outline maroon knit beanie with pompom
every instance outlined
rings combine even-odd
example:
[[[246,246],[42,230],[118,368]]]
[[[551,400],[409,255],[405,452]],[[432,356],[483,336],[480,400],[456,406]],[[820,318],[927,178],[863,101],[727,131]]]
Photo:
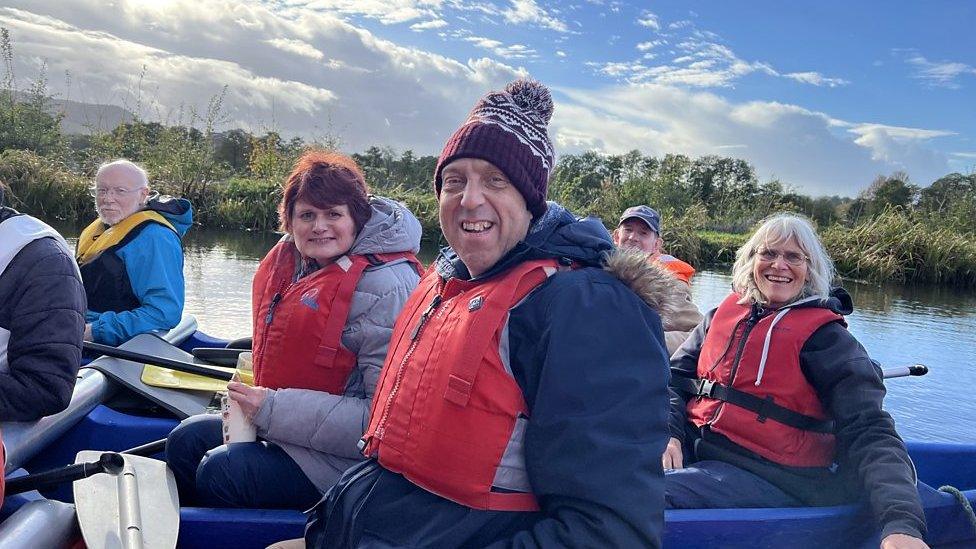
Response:
[[[447,142],[440,155],[435,172],[435,189],[439,198],[442,183],[441,172],[446,165],[459,158],[475,158],[488,161],[504,172],[523,197],[534,220],[545,213],[548,180],[554,163],[554,152],[546,129],[554,108],[549,89],[538,81],[522,79],[512,82],[502,91],[492,91],[479,100],[466,120]]]

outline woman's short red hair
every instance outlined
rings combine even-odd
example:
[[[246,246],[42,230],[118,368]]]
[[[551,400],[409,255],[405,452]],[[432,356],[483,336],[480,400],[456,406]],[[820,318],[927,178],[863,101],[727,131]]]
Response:
[[[280,222],[280,229],[285,232],[291,232],[291,218],[294,212],[296,201],[302,200],[318,208],[326,208],[341,205],[347,205],[358,233],[369,219],[371,214],[368,196],[369,191],[362,171],[353,159],[339,153],[316,150],[311,150],[302,154],[283,186],[283,195],[278,207]]]

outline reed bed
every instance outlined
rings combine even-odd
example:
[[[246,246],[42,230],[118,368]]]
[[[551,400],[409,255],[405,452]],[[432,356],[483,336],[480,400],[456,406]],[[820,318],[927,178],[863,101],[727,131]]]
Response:
[[[894,207],[872,219],[849,228],[838,225],[828,228],[823,235],[825,244],[842,275],[878,283],[883,281],[922,282],[976,288],[976,242],[957,232],[919,222],[912,215]]]

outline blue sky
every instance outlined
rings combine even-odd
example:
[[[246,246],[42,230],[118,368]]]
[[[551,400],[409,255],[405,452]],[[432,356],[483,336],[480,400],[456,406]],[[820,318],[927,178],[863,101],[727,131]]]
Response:
[[[222,125],[306,136],[336,135],[350,153],[375,144],[434,155],[480,95],[521,75],[534,77],[552,87],[557,106],[550,130],[558,153],[593,149],[615,154],[636,148],[647,154],[726,155],[748,159],[763,181],[775,177],[803,193],[855,195],[877,175],[903,170],[922,186],[951,171],[971,172],[976,166],[976,2],[658,2],[507,0],[285,0],[270,2],[163,0],[6,0],[0,11],[0,25],[12,31],[18,76],[25,80],[45,64],[52,90],[64,98],[137,107],[144,116],[174,123],[227,87]]]

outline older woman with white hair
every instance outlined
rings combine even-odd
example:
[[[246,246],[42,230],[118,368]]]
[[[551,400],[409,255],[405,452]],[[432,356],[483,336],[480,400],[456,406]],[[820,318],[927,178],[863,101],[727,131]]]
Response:
[[[172,329],[181,319],[184,302],[183,254],[181,239],[192,223],[192,211],[189,201],[151,193],[146,172],[134,162],[122,159],[100,165],[90,191],[98,216],[79,236],[76,252],[76,259],[80,267],[88,304],[86,315],[85,339],[106,344],[117,345],[141,333]]]
[[[924,547],[925,522],[916,488],[913,466],[889,414],[881,408],[885,390],[880,369],[846,328],[844,317],[854,309],[848,292],[830,286],[835,276],[834,266],[809,220],[794,214],[778,214],[766,220],[738,251],[733,268],[733,292],[703,320],[672,359],[671,439],[664,455],[666,503],[669,508],[724,508],[829,505],[862,499],[869,503],[882,530],[882,547]]]

